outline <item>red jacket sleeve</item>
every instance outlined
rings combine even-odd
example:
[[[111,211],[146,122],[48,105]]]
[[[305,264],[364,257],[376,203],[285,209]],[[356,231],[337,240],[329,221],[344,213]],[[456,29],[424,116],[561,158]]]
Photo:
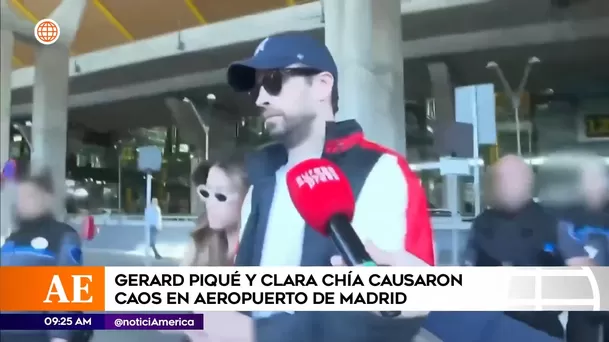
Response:
[[[367,140],[361,141],[361,146],[365,148],[396,157],[399,166],[407,186],[407,196],[405,212],[406,218],[406,233],[404,239],[404,249],[430,265],[435,265],[433,230],[427,205],[428,201],[423,187],[417,175],[413,172],[405,158],[395,151],[383,146]]]

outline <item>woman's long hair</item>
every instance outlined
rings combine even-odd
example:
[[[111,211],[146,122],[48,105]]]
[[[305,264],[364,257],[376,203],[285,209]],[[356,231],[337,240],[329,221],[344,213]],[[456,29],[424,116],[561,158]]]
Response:
[[[207,212],[199,216],[195,230],[191,234],[195,248],[194,259],[193,257],[192,266],[228,266],[232,264],[232,260],[229,259],[228,254],[230,247],[228,244],[228,235],[226,231],[213,229],[208,225]],[[195,185],[205,184],[211,166],[219,167],[227,173],[238,177],[244,192],[248,190],[249,184],[245,170],[244,151],[234,151],[233,153],[225,155],[224,158],[212,164],[205,162],[201,163],[194,171],[192,175],[192,180]],[[241,213],[235,213],[237,216]]]
[[[197,220],[197,224],[195,229],[191,234],[195,248],[193,258],[191,262],[191,266],[229,266],[232,262],[227,258],[229,248],[228,244],[228,240],[226,232],[212,229],[209,225],[206,214],[201,214]]]

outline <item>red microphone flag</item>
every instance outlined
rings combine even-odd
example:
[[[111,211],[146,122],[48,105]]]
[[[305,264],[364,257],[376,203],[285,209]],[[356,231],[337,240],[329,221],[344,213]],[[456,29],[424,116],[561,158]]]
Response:
[[[296,165],[287,172],[287,184],[290,196],[296,208],[307,224],[322,234],[326,235],[329,222],[332,216],[343,214],[351,221],[355,208],[355,198],[347,177],[338,166],[325,159],[310,159]]]
[[[90,241],[94,238],[97,232],[97,228],[94,221],[94,217],[91,215],[89,215],[84,218],[82,226],[82,237],[87,240]]]

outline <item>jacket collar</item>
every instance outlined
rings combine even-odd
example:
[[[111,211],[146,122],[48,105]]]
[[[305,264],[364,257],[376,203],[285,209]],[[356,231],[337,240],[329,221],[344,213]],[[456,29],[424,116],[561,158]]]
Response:
[[[326,125],[326,139],[324,152],[327,154],[336,154],[344,152],[352,148],[363,140],[363,132],[361,126],[354,120],[345,120],[347,121],[335,122],[328,122]]]
[[[364,137],[361,126],[354,120],[347,120],[338,122],[327,122],[326,127],[326,138],[324,151],[324,155],[339,154],[348,151],[362,141]],[[279,144],[273,144],[264,147],[250,155],[246,158],[246,166],[250,180],[253,181],[262,177],[274,175],[277,169],[286,164],[287,160],[287,151],[283,145]]]
[[[276,184],[275,172],[287,162],[287,151],[282,144],[271,144],[253,153],[246,158],[246,164],[249,180],[254,186],[251,211],[241,241],[240,249],[235,260],[235,265],[259,265],[271,206]],[[341,154],[356,146],[363,138],[362,128],[354,119],[340,122],[328,122],[326,126],[326,136],[323,157],[332,159],[333,155],[341,159]],[[315,233],[313,229],[305,229],[303,245],[311,247],[329,243],[329,240]],[[319,249],[304,247],[301,262],[305,266],[318,265]],[[327,260],[331,259],[329,254]]]

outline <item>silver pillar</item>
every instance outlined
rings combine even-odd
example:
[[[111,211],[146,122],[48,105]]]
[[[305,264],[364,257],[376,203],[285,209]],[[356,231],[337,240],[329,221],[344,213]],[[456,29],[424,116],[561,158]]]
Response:
[[[0,167],[3,167],[4,163],[9,159],[10,153],[10,145],[11,139],[10,130],[11,87],[12,59],[14,47],[14,36],[12,31],[1,30],[0,45],[1,62],[0,77],[1,81],[0,90]],[[0,193],[0,236],[4,237],[10,234],[12,223],[11,205],[13,200],[9,190],[5,187]]]
[[[33,97],[32,130],[33,148],[31,162],[32,169],[35,173],[46,167],[52,173],[56,196],[56,213],[61,216],[65,213],[65,186],[67,147],[67,128],[68,120],[67,111],[69,67],[69,50],[62,46],[38,46],[36,52]]]
[[[406,150],[403,55],[401,49],[402,41],[400,0],[323,0],[325,26],[325,41],[336,61],[339,71],[339,111],[337,119],[358,119],[369,139],[392,148],[405,155]]]
[[[203,212],[203,204],[198,196],[196,188],[196,183],[195,185],[191,180],[190,185],[190,214],[198,216]],[[191,159],[191,166],[190,170],[192,175],[192,173],[203,159],[195,155]]]
[[[0,94],[0,163],[4,163],[8,160],[10,151],[9,150],[11,137],[10,136],[10,120],[11,116],[10,112],[11,106],[11,85],[12,63],[12,59],[14,48],[14,34],[10,31],[2,30],[0,43],[1,47],[0,51],[1,55],[1,64],[0,77],[1,79]]]
[[[446,64],[442,62],[435,63],[431,63],[427,65],[430,77],[432,94],[434,104],[436,120],[446,122],[454,122],[455,118],[454,109],[454,88],[451,79],[449,70]]]
[[[48,17],[57,22],[61,29],[61,35],[55,44],[48,46],[36,45],[34,86],[33,90],[32,125],[33,147],[31,164],[34,171],[47,168],[51,171],[56,192],[55,209],[57,216],[62,218],[65,213],[65,190],[67,143],[67,115],[68,85],[70,65],[70,47],[76,36],[85,9],[88,3],[86,0],[63,0]]]

